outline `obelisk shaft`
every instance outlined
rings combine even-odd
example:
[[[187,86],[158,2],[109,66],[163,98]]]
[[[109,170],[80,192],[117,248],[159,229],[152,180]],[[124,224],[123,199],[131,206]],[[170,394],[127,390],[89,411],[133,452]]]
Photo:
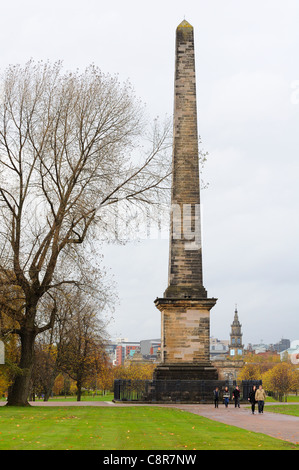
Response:
[[[216,299],[208,299],[202,280],[202,261],[199,207],[200,203],[196,94],[193,28],[185,19],[178,27],[176,31],[175,97],[174,104],[173,170],[172,183],[172,213],[170,238],[169,283],[163,298],[157,298],[154,303],[161,312],[161,362],[155,369],[154,377],[158,380],[213,380],[217,378],[217,372],[210,362],[209,340],[210,334],[210,310],[216,304]]]
[[[175,75],[174,106],[174,122],[173,151],[171,215],[169,268],[169,284],[164,296],[168,298],[206,298],[207,294],[203,286],[200,217],[200,201],[197,118],[195,65],[193,27],[185,20],[176,29],[176,52]]]

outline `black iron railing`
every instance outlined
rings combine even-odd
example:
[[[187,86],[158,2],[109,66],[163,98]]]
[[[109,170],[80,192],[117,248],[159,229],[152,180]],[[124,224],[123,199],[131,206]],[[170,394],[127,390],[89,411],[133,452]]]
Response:
[[[225,387],[229,387],[230,395],[232,397],[232,392],[236,385],[236,381],[190,380],[191,381],[183,380],[114,380],[114,401],[128,401],[149,402],[153,403],[158,402],[172,402],[212,403],[214,398],[213,392],[217,386],[220,393],[220,400],[222,400],[222,395]],[[240,384],[241,398],[242,401],[247,401],[248,397],[253,385],[259,386],[262,381],[244,381]]]

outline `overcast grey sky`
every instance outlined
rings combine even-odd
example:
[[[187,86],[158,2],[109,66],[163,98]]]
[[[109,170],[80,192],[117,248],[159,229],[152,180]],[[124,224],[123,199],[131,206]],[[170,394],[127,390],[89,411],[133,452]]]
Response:
[[[298,0],[253,0],[249,1],[229,0],[158,0],[144,1],[130,0],[53,0],[49,1],[33,0],[1,0],[0,57],[1,71],[10,63],[23,63],[31,58],[38,60],[63,60],[67,68],[83,68],[93,62],[105,72],[118,73],[121,80],[129,78],[140,98],[147,103],[148,112],[153,116],[171,115],[173,110],[174,49],[176,26],[185,18],[194,26],[195,42],[199,130],[204,148],[210,154],[202,176],[210,186],[202,192],[202,212],[204,284],[210,296],[219,298],[211,313],[211,334],[220,339],[228,339],[236,302],[243,327],[244,342],[277,342],[281,337],[299,340],[299,224],[298,220],[299,198],[298,128],[299,118],[299,34],[298,30],[299,4]],[[153,239],[120,247],[110,246],[105,249],[105,263],[117,280],[120,302],[109,330],[112,336],[124,336],[132,340],[160,337],[160,314],[152,302],[158,296],[162,296],[167,284],[168,241]]]

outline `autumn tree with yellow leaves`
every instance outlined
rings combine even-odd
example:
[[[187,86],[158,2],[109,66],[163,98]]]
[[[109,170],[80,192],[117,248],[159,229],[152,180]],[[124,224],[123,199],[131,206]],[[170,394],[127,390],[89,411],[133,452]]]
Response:
[[[287,395],[291,392],[297,392],[299,388],[299,372],[297,368],[292,364],[285,362],[281,362],[263,374],[262,378],[263,382],[263,387],[267,390],[272,392],[277,397],[279,401],[283,401],[283,397],[287,400]]]
[[[260,380],[263,374],[276,365],[280,360],[280,356],[276,354],[277,355],[264,356],[256,354],[247,354],[244,358],[245,363],[240,372],[238,376],[238,380]]]

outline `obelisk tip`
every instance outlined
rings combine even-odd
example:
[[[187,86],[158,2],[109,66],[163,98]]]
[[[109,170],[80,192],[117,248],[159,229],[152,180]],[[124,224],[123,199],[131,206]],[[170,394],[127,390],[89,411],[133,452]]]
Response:
[[[189,28],[193,29],[192,25],[184,19],[178,26],[177,29],[185,28]]]

